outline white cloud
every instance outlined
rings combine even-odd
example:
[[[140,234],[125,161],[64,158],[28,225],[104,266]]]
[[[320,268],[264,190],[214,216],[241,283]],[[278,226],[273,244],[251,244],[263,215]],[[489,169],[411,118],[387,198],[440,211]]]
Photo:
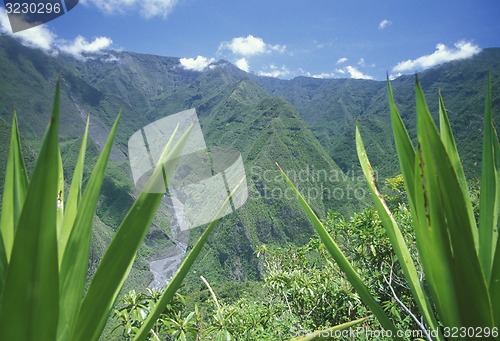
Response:
[[[242,70],[246,72],[249,72],[249,64],[246,58],[241,58],[237,60],[236,59],[235,65]]]
[[[43,49],[46,52],[50,52],[56,38],[55,34],[43,25],[34,27],[29,29],[18,32],[14,34],[12,31],[8,17],[4,8],[0,8],[0,28],[1,32],[13,37],[21,41],[23,45],[33,48]]]
[[[37,26],[15,33],[12,32],[7,14],[5,10],[0,8],[0,32],[8,35],[18,40],[25,46],[32,48],[40,49],[47,53],[56,55],[60,52],[68,54],[78,59],[83,60],[87,59],[86,54],[96,54],[110,47],[112,43],[112,39],[105,37],[98,37],[89,43],[83,36],[78,36],[72,41],[66,41],[58,38],[58,36],[44,25]]]
[[[338,68],[331,72],[324,72],[316,74],[313,74],[302,69],[298,69],[302,74],[308,77],[325,79],[330,78],[345,78],[362,79],[366,79],[370,80],[374,79],[372,76],[365,74],[353,66],[349,65],[342,68]]]
[[[403,75],[401,74],[403,73],[398,73],[396,74],[390,74],[389,76],[389,80],[391,80],[391,81]]]
[[[332,78],[339,78],[337,77],[339,76],[334,73],[322,73],[318,74],[314,74],[310,75],[310,77],[323,79]]]
[[[383,20],[379,23],[378,29],[379,27],[379,30],[381,30],[392,24],[391,20],[385,19]]]
[[[348,61],[348,58],[344,57],[340,58],[339,58],[336,63],[337,65],[340,64],[344,63]]]
[[[365,62],[364,58],[360,58],[358,62],[357,61],[357,65],[364,66],[365,66]]]
[[[279,68],[271,63],[265,72],[264,70],[258,72],[259,77],[260,76],[271,77],[277,78],[289,76],[291,72],[289,71],[287,67],[283,65],[281,68]]]
[[[228,42],[226,41],[222,42],[219,47],[219,52],[224,50],[228,50],[234,54],[239,55],[244,57],[248,57],[261,54],[275,52],[282,53],[286,51],[286,45],[273,45],[265,43],[263,39],[259,37],[254,37],[253,35],[249,35],[246,37],[237,37]]]
[[[466,41],[460,41],[454,44],[455,48],[449,48],[445,45],[441,43],[437,44],[436,49],[432,54],[422,56],[416,59],[403,61],[397,64],[393,69],[394,72],[406,72],[411,71],[424,70],[433,66],[451,61],[470,58],[481,51],[481,50],[478,46]]]
[[[195,58],[180,58],[179,62],[180,62],[181,66],[185,69],[197,71],[202,71],[212,63],[216,60],[212,58],[209,59],[200,55]]]
[[[343,69],[354,79],[368,79],[370,80],[374,78],[370,76],[363,73],[356,68],[352,66],[348,65],[350,66],[347,66]]]
[[[77,59],[86,59],[85,54],[94,54],[99,53],[104,50],[108,48],[112,45],[112,40],[107,37],[96,37],[93,41],[89,42],[82,36],[78,36],[70,43],[66,43],[59,46],[60,51],[71,55]]]
[[[313,44],[314,43],[316,48],[318,49],[322,49],[328,47],[332,47],[334,43],[333,41],[327,42],[319,42],[315,40],[313,40]]]
[[[100,0],[80,0],[81,3],[95,6],[101,11],[108,14],[122,14],[128,12],[139,12],[144,18],[148,19],[156,16],[165,18],[171,13],[174,7],[178,2],[178,0],[108,0],[104,1]]]
[[[141,1],[141,13],[145,18],[149,18],[157,16],[160,16],[164,18],[171,13],[173,8],[176,4],[178,0],[151,0],[147,1]]]

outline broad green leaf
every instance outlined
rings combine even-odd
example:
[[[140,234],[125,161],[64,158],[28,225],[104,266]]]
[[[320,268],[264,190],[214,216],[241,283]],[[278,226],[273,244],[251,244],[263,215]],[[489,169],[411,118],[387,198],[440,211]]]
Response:
[[[96,164],[86,187],[81,201],[77,208],[76,215],[73,227],[66,226],[65,231],[70,232],[61,262],[61,276],[60,280],[61,294],[61,298],[60,305],[61,313],[59,317],[58,336],[58,340],[67,340],[74,324],[83,295],[88,268],[88,258],[92,236],[92,224],[107,165],[113,144],[121,114],[120,113],[112,128],[109,136]],[[72,200],[78,200],[81,183],[81,178],[83,170],[83,159],[84,149],[82,148],[79,157],[79,162],[75,171],[77,178],[72,184],[73,195]],[[67,214],[74,214],[74,211],[72,211]],[[69,225],[70,216],[67,222]],[[71,207],[72,210],[76,207]]]
[[[419,151],[418,156],[418,162],[415,163],[415,203],[417,219],[414,219],[414,226],[419,254],[430,291],[435,305],[440,316],[446,315],[448,321],[454,321],[455,325],[460,322],[456,300],[456,295],[454,286],[450,285],[447,291],[439,293],[439,289],[446,283],[451,283],[453,279],[451,267],[452,265],[452,256],[446,231],[438,229],[431,225],[429,209],[428,194],[424,186],[426,183],[421,167],[421,154]]]
[[[78,157],[69,192],[65,205],[64,217],[61,232],[58,239],[60,262],[61,266],[65,249],[74,224],[77,215],[78,207],[80,203],[82,190],[82,183],[84,170],[85,156],[87,146],[88,132],[90,120],[90,116],[89,115],[86,125]]]
[[[58,147],[58,172],[59,176],[58,180],[57,199],[57,217],[56,221],[57,239],[59,240],[61,234],[64,216],[64,186],[65,186],[64,179],[64,173],[61,153]],[[62,257],[60,254],[59,259]]]
[[[3,293],[5,285],[5,279],[7,274],[8,264],[7,260],[3,241],[2,235],[0,232],[0,311],[2,308],[2,303]]]
[[[141,341],[146,340],[150,330],[170,302],[181,285],[184,279],[200,253],[203,247],[226,208],[230,203],[231,198],[237,191],[243,180],[242,179],[224,202],[208,226],[184,260],[166,288],[159,301],[153,310],[149,315],[134,339],[134,341]],[[205,281],[214,297],[216,297],[207,281]]]
[[[492,273],[489,290],[492,304],[493,304],[493,310],[495,322],[495,326],[498,327],[500,326],[500,247],[497,247],[495,253],[493,264]]]
[[[0,220],[0,232],[2,235],[7,262],[10,259],[15,231],[23,206],[28,187],[28,179],[22,154],[19,136],[17,118],[14,112],[9,152],[6,171],[2,203],[2,210]]]
[[[361,338],[364,336],[362,332],[358,335],[355,333],[342,333],[340,332],[351,328],[361,323],[366,321],[369,317],[365,317],[352,321],[348,322],[329,328],[322,330],[318,330],[307,335],[303,336],[299,336],[287,341],[304,341],[321,340],[325,340],[340,339],[343,335],[347,340],[355,335]]]
[[[415,199],[415,159],[416,153],[406,128],[402,120],[394,100],[393,93],[390,81],[387,80],[388,93],[389,97],[389,103],[391,115],[391,120],[394,138],[397,152],[409,202],[412,213],[415,211],[414,203]]]
[[[0,313],[0,339],[21,341],[30,340],[55,341],[59,309],[59,282],[56,221],[58,178],[58,138],[60,94],[58,80],[56,88],[53,110],[49,127],[42,144],[16,230],[4,291],[4,296]]]
[[[83,301],[70,337],[71,341],[88,341],[97,340],[100,336],[121,288],[131,268],[137,252],[146,234],[150,224],[163,197],[163,193],[153,193],[156,186],[161,183],[165,186],[165,180],[170,178],[174,172],[176,159],[180,154],[193,127],[192,124],[170,151],[174,134],[170,139],[165,149],[169,152],[163,154],[146,187],[130,209],[109,245],[91,282]]]
[[[397,335],[397,329],[378,302],[369,291],[367,287],[351,264],[347,259],[314,212],[307,202],[287,176],[284,171],[280,168],[280,170],[287,184],[294,192],[301,206],[304,210],[309,220],[312,224],[329,253],[336,261],[339,267],[345,274],[351,284],[364,302],[385,329],[392,331],[393,335]]]
[[[415,300],[427,324],[431,330],[437,330],[438,325],[432,311],[432,307],[426,294],[420,282],[419,276],[410,254],[409,250],[402,234],[384,199],[377,186],[375,175],[368,158],[366,152],[359,130],[358,124],[356,121],[356,147],[359,160],[365,177],[369,186],[376,207],[388,237],[399,261],[403,273],[409,285]]]
[[[482,268],[487,282],[489,283],[491,274],[492,263],[498,235],[496,222],[498,211],[495,206],[497,204],[496,200],[497,186],[496,172],[494,152],[494,136],[491,105],[491,92],[490,79],[488,79],[488,84],[485,103],[485,108],[483,132],[482,169],[481,175],[480,196],[479,242],[479,255]]]
[[[419,227],[427,230],[429,237],[424,240],[432,249],[426,249],[424,271],[434,273],[428,276],[434,299],[441,314],[441,320],[445,325],[483,327],[493,325],[491,306],[487,289],[475,247],[471,224],[467,210],[466,200],[449,156],[441,140],[437,129],[428,109],[420,84],[417,83],[417,131],[419,146],[422,190],[424,196],[423,207],[418,208],[425,212],[427,225]],[[436,278],[437,271],[445,271],[450,278]],[[443,303],[443,294],[456,303],[447,302],[448,306]],[[474,300],[469,299],[470,293],[474,293]],[[450,292],[455,296],[450,298]],[[440,265],[446,266],[444,270]]]
[[[472,235],[473,235],[475,248],[478,249],[478,238],[477,226],[472,205],[469,194],[469,190],[460,158],[458,152],[447,113],[441,93],[439,93],[439,111],[440,133],[441,140],[445,149],[448,154],[451,163],[456,173],[457,179],[461,187],[467,208],[467,212],[469,217]]]
[[[493,249],[494,257],[492,265],[492,273],[490,281],[490,288],[489,288],[491,300],[493,307],[495,322],[496,327],[500,327],[500,248],[498,245],[499,238],[498,229],[498,217],[500,206],[500,145],[497,133],[493,126],[493,139],[496,169],[495,175],[496,177],[496,193],[493,224],[493,233],[495,241]]]

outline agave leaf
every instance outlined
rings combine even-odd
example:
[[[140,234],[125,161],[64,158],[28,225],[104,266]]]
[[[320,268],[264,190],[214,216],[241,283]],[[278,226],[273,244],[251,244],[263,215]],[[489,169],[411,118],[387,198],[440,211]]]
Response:
[[[67,340],[75,321],[82,298],[88,269],[88,262],[92,233],[92,224],[107,165],[113,144],[121,114],[119,114],[112,128],[107,141],[98,159],[84,192],[80,205],[76,208],[73,201],[77,201],[80,193],[81,179],[83,169],[84,145],[86,141],[85,135],[75,172],[77,179],[73,178],[72,187],[73,193],[69,193],[72,201],[71,211],[66,214],[76,214],[73,227],[68,226],[72,217],[66,217],[64,233],[60,236],[65,238],[65,233],[70,233],[68,237],[67,242],[61,262],[61,276],[60,280],[61,292],[60,308],[61,312],[59,317],[58,334],[58,340]]]
[[[59,174],[58,157],[58,138],[60,94],[58,81],[56,87],[53,110],[49,127],[42,144],[16,230],[5,286],[2,307],[0,314],[0,339],[21,341],[28,340],[54,340],[56,335],[59,307],[59,281],[56,224],[57,194]]]
[[[393,93],[390,81],[387,79],[387,83],[389,98],[389,103],[391,115],[391,119],[394,138],[401,169],[404,180],[410,206],[412,213],[416,212],[415,211],[415,169],[416,153],[406,128],[402,120],[394,100]]]
[[[159,164],[154,171],[146,186],[146,190],[142,192],[127,214],[108,247],[96,271],[81,305],[70,339],[76,341],[98,340],[121,288],[131,268],[137,252],[146,234],[150,224],[163,197],[163,193],[154,193],[150,186],[157,186],[159,182],[164,183],[164,179],[170,179],[175,168],[175,160],[181,152],[193,127],[192,124],[186,131],[168,154],[166,160],[160,159]],[[165,148],[170,150],[174,134]],[[164,165],[162,161],[168,162]]]
[[[56,221],[57,239],[59,240],[61,234],[64,216],[64,185],[65,187],[64,178],[64,173],[62,161],[62,158],[59,147],[58,149],[58,172],[59,176],[58,180],[57,199],[57,217]],[[59,256],[59,262],[60,260],[62,256]]]
[[[64,217],[61,232],[59,235],[59,244],[60,266],[62,263],[62,258],[77,215],[77,212],[81,197],[85,158],[85,154],[87,147],[88,132],[90,120],[90,116],[89,115],[86,125],[77,161],[67,199],[65,205]]]
[[[419,161],[415,165],[415,202],[417,219],[414,224],[418,250],[428,285],[435,305],[440,316],[446,315],[448,321],[454,321],[455,325],[459,325],[458,307],[455,299],[457,295],[454,286],[449,285],[448,291],[439,293],[440,289],[447,283],[451,283],[453,279],[451,268],[452,262],[452,256],[448,241],[448,237],[443,229],[437,229],[430,221],[428,192],[424,186],[427,182],[422,171],[420,159],[421,155],[419,151]]]
[[[480,194],[480,208],[479,231],[479,255],[481,263],[487,282],[490,281],[492,263],[498,234],[496,223],[498,211],[495,206],[497,203],[495,199],[497,191],[497,184],[494,151],[494,137],[491,104],[491,90],[490,79],[488,79],[488,84],[485,105],[483,136],[482,166]]]
[[[500,145],[497,133],[493,126],[493,139],[496,169],[495,173],[496,179],[496,194],[494,210],[493,229],[494,242],[493,246],[494,258],[492,265],[492,271],[489,290],[493,307],[495,322],[495,326],[500,327],[500,247],[498,247],[498,242],[499,238],[498,231],[498,217],[500,206]]]
[[[489,327],[493,325],[491,306],[487,289],[475,247],[471,224],[467,210],[467,204],[455,170],[441,139],[427,106],[420,84],[417,82],[417,126],[419,147],[422,189],[424,197],[422,209],[426,216],[427,226],[420,226],[430,234],[425,241],[432,249],[426,249],[424,269],[426,273],[431,272],[429,279],[432,294],[441,315],[441,319],[444,325],[454,326]],[[436,278],[437,271],[446,271],[447,278]],[[475,299],[471,301],[467,296],[473,291]],[[443,296],[452,301],[444,304]]]
[[[3,195],[2,204],[2,208],[0,220],[0,232],[3,238],[4,247],[7,261],[9,261],[13,246],[15,230],[20,216],[26,195],[29,183],[22,154],[19,136],[17,117],[14,111],[9,152],[8,156]]]
[[[500,326],[500,248],[497,246],[493,263],[492,273],[489,290],[492,304],[493,304],[493,308],[492,306],[495,322],[496,327]]]
[[[358,124],[356,121],[356,145],[358,157],[374,201],[381,220],[398,259],[404,275],[409,285],[415,300],[428,326],[432,330],[437,330],[438,325],[432,311],[432,307],[426,294],[420,282],[420,279],[406,243],[402,234],[384,199],[377,186],[376,179],[368,158],[366,152],[359,130]]]
[[[0,233],[0,311],[2,308],[2,302],[3,294],[5,283],[5,279],[7,274],[8,264],[4,247],[2,235]]]
[[[327,340],[338,339],[342,335],[343,337],[344,333],[336,333],[342,331],[357,325],[367,320],[370,317],[364,317],[359,319],[341,324],[333,327],[322,330],[318,330],[307,335],[303,336],[299,336],[287,341],[302,341],[323,340]],[[355,336],[352,335],[357,335],[357,333],[353,333],[349,332],[345,338],[350,338]]]
[[[133,341],[141,341],[146,340],[150,330],[172,299],[179,288],[202,249],[208,238],[212,232],[221,216],[229,204],[231,199],[238,190],[244,179],[242,179],[231,192],[215,215],[211,222],[195,244],[193,248],[182,262],[179,268],[169,283],[157,304],[147,317]],[[218,306],[216,298],[209,284],[204,279],[202,275],[202,279],[209,288]]]
[[[364,302],[385,329],[392,331],[393,335],[397,335],[397,329],[377,301],[370,292],[356,271],[335,242],[307,202],[282,169],[278,165],[283,177],[288,185],[294,192],[301,206],[304,210],[309,220],[312,224],[329,253],[335,260],[351,284]]]
[[[469,217],[472,235],[473,235],[475,248],[478,249],[478,234],[476,226],[477,226],[469,193],[469,189],[460,158],[458,152],[448,116],[441,93],[439,93],[439,111],[440,133],[442,143],[448,154],[451,163],[456,173],[457,179],[462,190],[466,205],[467,211]]]

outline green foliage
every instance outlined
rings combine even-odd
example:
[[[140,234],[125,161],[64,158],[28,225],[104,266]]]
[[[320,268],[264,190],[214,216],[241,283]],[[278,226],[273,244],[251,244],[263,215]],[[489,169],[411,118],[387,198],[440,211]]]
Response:
[[[89,285],[85,288],[93,220],[105,171],[117,129],[118,118],[84,190],[82,184],[87,136],[87,129],[84,135],[67,200],[64,196],[64,179],[58,140],[60,90],[57,82],[52,115],[33,174],[28,182],[21,151],[17,122],[15,115],[12,126],[12,135],[5,180],[0,223],[0,340],[97,340],[100,336],[151,222],[163,195],[150,190],[159,181],[169,180],[175,166],[174,160],[180,153],[189,135],[190,128],[183,134],[175,145],[169,141],[145,189],[134,203],[114,236]],[[188,257],[158,303],[152,310],[153,314],[164,310],[204,244],[200,241]],[[139,332],[147,334],[152,327],[145,323]],[[204,234],[205,241],[215,224],[215,220]]]
[[[397,335],[397,330],[393,323],[384,311],[380,304],[370,291],[357,272],[336,243],[303,197],[283,171],[282,170],[283,177],[290,187],[295,193],[300,203],[316,230],[321,240],[330,254],[335,260],[348,279],[360,296],[362,300],[374,314],[384,328],[390,330],[395,335]]]
[[[162,292],[155,289],[148,289],[147,293],[141,293],[137,294],[135,290],[131,291],[120,300],[121,308],[114,310],[114,319],[118,321],[118,325],[112,330],[112,334],[118,331],[121,333],[121,337],[126,340],[132,340],[139,331],[143,324],[147,316],[159,302]],[[164,336],[168,333],[173,335],[177,339],[182,339],[181,335],[196,332],[195,328],[191,329],[189,324],[192,320],[192,315],[183,319],[179,313],[185,308],[184,297],[176,293],[172,300],[163,310],[150,331],[148,337],[153,340],[160,340],[160,336]]]
[[[377,186],[375,176],[366,154],[359,130],[356,125],[356,145],[359,159],[382,222],[425,325],[419,324],[427,339],[431,339],[431,331],[438,330],[438,319],[444,326],[480,328],[491,331],[498,326],[500,306],[499,296],[500,252],[496,246],[498,239],[497,228],[500,199],[498,192],[500,148],[492,120],[490,86],[487,91],[484,122],[483,154],[479,225],[477,226],[470,195],[442,98],[439,98],[440,133],[436,127],[427,106],[420,83],[416,82],[416,96],[418,149],[414,148],[394,102],[389,82],[389,102],[395,141],[405,185],[419,254],[431,296],[429,297],[424,289],[407,242]],[[352,266],[335,244],[302,196],[283,172],[285,179],[295,191],[299,201],[315,226],[322,241],[367,305],[384,327],[394,330],[385,313],[381,312],[374,298],[367,292],[365,284],[352,271]],[[440,332],[432,336],[442,340],[443,336]],[[460,339],[468,339],[467,335],[461,335]]]

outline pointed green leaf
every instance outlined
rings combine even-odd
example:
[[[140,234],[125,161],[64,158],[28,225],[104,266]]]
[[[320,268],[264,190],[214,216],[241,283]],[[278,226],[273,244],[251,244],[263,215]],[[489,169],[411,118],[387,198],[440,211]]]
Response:
[[[1,232],[0,235],[0,312],[2,308],[2,303],[3,293],[5,285],[5,281],[7,273],[8,265],[7,259],[6,255],[3,240]]]
[[[58,239],[60,261],[60,265],[62,264],[62,260],[66,246],[74,224],[77,214],[78,207],[81,199],[83,174],[84,172],[85,155],[87,147],[88,132],[90,117],[89,115],[86,125],[78,157],[69,192],[65,205],[64,215],[61,232]]]
[[[415,197],[415,161],[416,153],[406,128],[402,120],[394,100],[391,84],[389,80],[387,80],[387,84],[389,97],[389,103],[391,115],[391,119],[394,138],[401,169],[404,180],[409,203],[412,212],[415,211],[414,205]]]
[[[74,227],[64,227],[71,230],[67,243],[61,265],[61,298],[60,305],[61,313],[59,317],[58,334],[58,340],[67,340],[74,324],[83,295],[88,268],[88,257],[90,250],[90,246],[92,235],[92,224],[98,201],[106,169],[116,133],[121,114],[119,114],[112,128],[107,141],[102,151],[96,164],[86,187],[80,204],[78,207],[74,221]],[[81,174],[77,174],[80,178],[72,179],[77,182],[73,188],[74,191],[72,200],[78,200],[79,186],[81,186]],[[81,161],[80,168],[83,168],[83,157],[78,161]],[[83,169],[77,169],[74,173],[83,172]]]
[[[53,111],[49,127],[44,139],[36,164],[19,220],[15,235],[4,291],[4,296],[0,313],[0,339],[21,341],[30,340],[42,340],[53,341],[56,337],[56,333],[59,309],[59,281],[56,224],[57,195],[58,183],[58,139],[60,95],[58,82],[56,88]]]
[[[500,145],[497,133],[493,126],[493,139],[496,170],[495,174],[496,178],[496,195],[494,208],[493,227],[493,248],[494,258],[492,266],[492,272],[490,282],[490,294],[493,307],[495,322],[496,327],[500,326],[500,248],[498,245],[499,238],[498,229],[498,217],[500,206]]]
[[[424,186],[426,182],[421,166],[421,153],[419,152],[418,156],[419,160],[415,165],[415,200],[416,214],[419,218],[414,220],[414,226],[419,254],[433,301],[440,316],[446,315],[448,321],[454,321],[454,325],[459,325],[459,320],[458,309],[455,298],[456,298],[455,288],[450,285],[449,290],[439,293],[439,289],[446,283],[453,281],[453,277],[451,268],[453,260],[446,231],[434,227],[430,221],[428,192]]]
[[[58,180],[57,199],[57,220],[56,224],[57,228],[57,239],[59,240],[61,234],[64,216],[64,173],[61,153],[58,147],[58,172],[59,176]],[[59,259],[61,259],[63,255],[59,254]]]
[[[371,166],[362,140],[357,121],[356,123],[356,147],[359,160],[365,177],[369,186],[376,207],[388,237],[399,261],[403,273],[409,285],[415,300],[430,330],[437,330],[438,325],[432,311],[432,307],[426,294],[420,282],[419,276],[403,236],[384,199],[377,186],[375,175]]]
[[[134,339],[134,341],[142,341],[146,339],[152,327],[170,302],[181,285],[184,279],[200,253],[203,247],[226,208],[230,203],[231,198],[238,190],[244,179],[242,179],[226,199],[208,226],[184,260],[166,288],[159,301],[153,310],[149,315]],[[205,281],[214,297],[216,297],[208,283]],[[218,306],[218,303],[216,299],[215,300]]]
[[[450,161],[454,169],[459,183],[463,193],[463,197],[465,200],[467,211],[469,217],[472,235],[473,235],[475,247],[478,248],[478,234],[476,226],[477,226],[472,205],[469,194],[469,190],[460,158],[458,152],[447,113],[441,93],[439,93],[439,112],[440,134],[443,145],[450,159]]]
[[[71,341],[88,341],[97,340],[100,336],[120,290],[131,268],[137,252],[146,234],[150,224],[163,197],[163,193],[155,193],[154,188],[158,188],[158,184],[166,185],[164,181],[170,179],[175,168],[176,159],[181,152],[188,138],[193,126],[191,125],[171,150],[165,157],[161,157],[159,163],[144,190],[129,211],[108,247],[92,280],[83,301],[70,337]],[[174,136],[172,136],[167,144],[166,149],[170,150]]]
[[[489,289],[490,293],[491,301],[493,305],[493,310],[495,322],[495,326],[500,326],[500,248],[497,246],[495,253],[493,264],[491,280]]]
[[[496,227],[495,216],[496,195],[497,191],[496,171],[494,154],[492,110],[491,109],[491,90],[490,79],[488,79],[488,84],[485,103],[485,107],[483,135],[482,167],[480,193],[480,208],[479,231],[479,255],[481,263],[487,282],[489,283],[491,274],[491,270],[494,253],[493,249],[498,238],[498,232]]]
[[[301,206],[304,210],[309,220],[312,224],[329,253],[335,260],[339,267],[345,274],[351,284],[364,302],[385,329],[392,331],[393,335],[397,335],[397,330],[396,328],[379,303],[373,296],[356,271],[335,242],[307,202],[291,181],[280,167],[280,170],[286,182],[295,194]]]
[[[10,259],[15,231],[22,209],[28,188],[28,179],[24,162],[21,150],[16,112],[14,113],[9,152],[7,163],[2,203],[2,210],[0,220],[0,233],[2,234],[7,261]]]
[[[481,269],[475,246],[471,223],[467,211],[466,200],[455,171],[428,109],[420,84],[417,83],[417,131],[419,147],[423,204],[419,209],[425,212],[427,227],[420,222],[419,227],[429,234],[425,241],[430,248],[426,249],[422,258],[426,258],[424,265],[424,269],[428,275],[431,290],[443,323],[449,326],[468,326],[479,327],[492,326],[492,311],[486,284]],[[470,300],[467,296],[474,292],[474,300]],[[439,271],[445,272],[445,277],[438,275]],[[450,300],[445,302],[443,296]]]

